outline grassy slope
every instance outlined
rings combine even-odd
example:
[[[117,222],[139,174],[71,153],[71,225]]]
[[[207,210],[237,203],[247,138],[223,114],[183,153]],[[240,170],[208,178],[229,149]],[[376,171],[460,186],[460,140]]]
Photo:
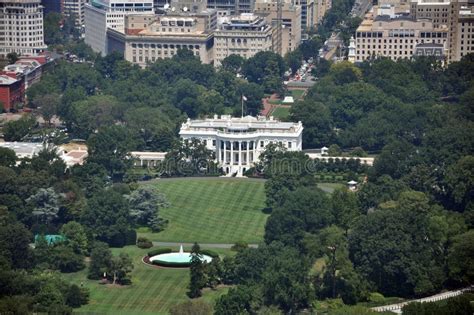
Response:
[[[169,220],[169,223],[165,230],[159,233],[150,233],[141,231],[140,235],[156,241],[215,243],[234,243],[238,241],[245,241],[249,243],[257,243],[263,239],[264,225],[268,215],[262,213],[265,198],[263,181],[259,181],[240,179],[223,179],[219,178],[203,179],[188,179],[170,179],[158,181],[150,184],[158,188],[167,198],[172,206],[161,210],[161,216]]]
[[[167,314],[170,307],[176,304],[188,300],[186,293],[189,280],[189,269],[159,269],[145,265],[141,261],[142,257],[146,254],[147,250],[140,249],[135,246],[128,246],[122,249],[114,249],[114,254],[121,252],[125,252],[131,255],[133,259],[135,268],[132,273],[132,282],[131,286],[115,287],[101,285],[95,280],[87,280],[87,270],[70,274],[64,274],[64,278],[78,285],[84,284],[90,291],[90,303],[74,311],[78,313],[93,314]],[[212,304],[221,295],[226,293],[228,289],[219,289],[214,291],[210,290],[206,290],[202,299]],[[215,250],[222,254],[234,254],[227,250]]]

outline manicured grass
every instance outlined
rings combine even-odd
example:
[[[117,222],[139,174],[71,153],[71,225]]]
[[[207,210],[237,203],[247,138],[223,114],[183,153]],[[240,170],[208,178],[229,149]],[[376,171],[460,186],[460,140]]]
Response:
[[[290,115],[290,107],[277,107],[272,111],[271,115],[280,120],[288,120],[288,119]]]
[[[63,274],[64,278],[70,282],[78,285],[82,284],[90,290],[90,303],[74,311],[78,313],[90,314],[167,314],[171,306],[190,300],[186,295],[187,287],[189,280],[189,269],[160,269],[143,264],[141,260],[148,250],[144,249],[140,249],[135,246],[128,246],[121,249],[113,249],[114,255],[124,251],[132,257],[135,266],[131,276],[132,280],[132,285],[111,287],[110,285],[102,285],[96,280],[87,280],[87,270],[75,273],[67,274]],[[217,290],[205,290],[202,299],[211,304],[220,296],[228,291],[225,287]],[[221,254],[235,254],[227,250],[212,249]]]
[[[338,183],[318,183],[317,186],[324,191],[328,193],[332,193],[334,190],[339,188],[346,187],[346,185]]]
[[[295,101],[301,99],[303,95],[305,92],[305,90],[290,90],[291,94],[293,97]]]
[[[176,179],[167,179],[150,182],[143,185],[152,185],[164,194],[171,205],[167,208],[161,210],[160,215],[170,222],[163,232],[152,233],[139,230],[139,234],[155,241],[213,243],[234,243],[240,241],[244,241],[248,243],[257,243],[263,240],[264,226],[268,216],[262,212],[265,200],[264,181],[247,179],[211,178],[198,179],[188,178],[180,178]]]

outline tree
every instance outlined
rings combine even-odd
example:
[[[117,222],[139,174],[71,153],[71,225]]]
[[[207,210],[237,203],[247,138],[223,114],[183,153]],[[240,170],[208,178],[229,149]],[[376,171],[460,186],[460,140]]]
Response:
[[[201,296],[201,289],[205,286],[206,282],[204,271],[204,268],[202,260],[202,255],[200,252],[200,246],[195,242],[191,250],[191,256],[190,277],[190,281],[187,294],[190,298],[195,298]]]
[[[89,299],[89,291],[74,284],[73,284],[69,286],[69,287],[66,294],[66,299],[65,301],[66,305],[71,306],[69,307],[77,308],[88,303]]]
[[[49,188],[45,189],[40,187],[37,192],[26,200],[27,204],[31,206],[33,210],[32,214],[40,220],[43,224],[48,224],[58,217],[59,213],[60,207],[59,195],[55,192],[53,188]]]
[[[170,314],[173,315],[209,315],[213,314],[211,305],[203,301],[199,300],[193,300],[182,303],[174,305],[170,310]]]
[[[332,208],[335,220],[336,225],[344,229],[346,236],[348,231],[351,226],[361,214],[358,200],[356,195],[345,188],[336,189],[331,196]]]
[[[74,221],[70,221],[62,226],[60,230],[61,235],[65,236],[65,245],[71,248],[74,252],[74,253],[83,255],[86,254],[88,247],[88,241],[86,233],[83,227],[80,223]]]
[[[85,256],[74,252],[72,248],[62,245],[58,245],[53,248],[51,255],[51,261],[54,268],[58,269],[62,272],[76,272],[85,268],[84,260]]]
[[[28,267],[31,263],[31,250],[29,243],[31,242],[32,236],[29,230],[22,224],[11,218],[8,217],[3,219],[0,225],[0,257],[2,262],[6,262],[8,267],[14,269]]]
[[[36,124],[36,120],[33,115],[23,115],[19,120],[6,122],[3,128],[3,132],[5,141],[22,141],[23,138],[28,135]]]
[[[88,278],[91,279],[100,279],[108,269],[111,263],[112,254],[107,244],[102,242],[95,242],[93,245],[90,256],[91,260],[89,267]]]
[[[131,245],[136,243],[136,233],[131,228],[130,216],[129,214],[128,203],[122,194],[112,189],[99,191],[88,200],[88,204],[81,217],[81,222],[85,228],[89,230],[92,235],[98,240],[106,242],[111,246],[116,247],[122,247],[126,245]]]
[[[285,57],[285,61],[291,70],[292,74],[295,74],[300,67],[301,65],[302,55],[300,51],[299,50],[295,50],[291,52],[288,52]]]
[[[60,105],[60,96],[57,94],[45,94],[47,95],[42,95],[34,99],[33,102],[39,109],[39,111],[44,120],[49,124],[47,125],[51,125],[51,120],[53,116],[57,114],[58,109]]]
[[[264,96],[264,92],[261,86],[257,84],[253,83],[240,83],[237,89],[239,93],[239,100],[238,104],[235,108],[234,112],[242,115],[241,108],[241,103],[240,101],[242,96],[245,96],[247,100],[244,103],[244,115],[250,115],[257,116],[260,112],[263,107],[262,100]]]
[[[319,102],[316,102],[312,100],[306,100],[302,101],[299,101],[291,107],[290,112],[292,121],[299,122],[297,121],[302,121],[305,129],[303,136],[303,144],[304,148],[320,148],[328,144],[333,142],[336,136],[333,130],[333,121],[331,116],[331,112],[327,106]]]
[[[317,188],[303,186],[297,188],[293,191],[286,194],[282,205],[274,209],[271,216],[268,219],[265,228],[265,240],[268,245],[273,241],[279,241],[287,245],[301,247],[303,238],[306,233],[314,233],[323,228],[328,226],[334,222],[334,218],[331,212],[331,207],[330,202],[325,193],[321,190]]]
[[[245,286],[240,285],[234,288],[230,288],[227,294],[222,296],[217,300],[214,311],[214,315],[246,314],[251,314],[255,311],[260,307],[262,303],[260,295],[261,295],[259,288],[255,287]]]
[[[14,64],[18,61],[19,57],[19,56],[16,52],[12,52],[7,54],[7,57],[9,64]]]
[[[327,151],[328,156],[341,156],[342,152],[341,148],[336,144],[333,144],[329,146],[328,153]]]
[[[113,125],[114,121],[122,117],[123,109],[122,104],[118,101],[116,97],[108,95],[95,95],[73,103],[72,106],[71,114],[66,116],[66,123],[71,125],[73,132],[78,136],[87,139],[90,134],[97,131],[99,129],[108,127]]]
[[[141,187],[131,193],[127,198],[129,202],[130,208],[130,215],[137,224],[148,225],[158,219],[159,209],[163,208],[168,206],[169,204],[166,200],[165,196],[154,189],[150,187]]]
[[[14,166],[16,162],[17,158],[15,152],[12,150],[8,148],[0,147],[0,166],[9,167],[9,168]]]
[[[453,165],[448,168],[446,176],[446,181],[449,193],[452,197],[457,205],[459,205],[461,209],[464,209],[468,204],[474,200],[474,156],[470,155],[471,156],[465,156],[460,159]]]
[[[223,70],[232,72],[232,73],[236,74],[240,72],[241,68],[245,61],[245,59],[239,55],[233,54],[231,54],[222,60],[221,64]]]
[[[120,253],[119,256],[112,256],[110,263],[108,267],[108,271],[109,275],[112,274],[113,278],[113,284],[119,283],[122,284],[126,284],[130,283],[130,272],[134,269],[133,261],[127,253]]]
[[[410,296],[433,293],[440,288],[445,279],[442,262],[437,259],[437,252],[433,250],[435,246],[435,240],[428,239],[430,225],[428,216],[430,207],[428,200],[424,194],[417,192],[403,192],[392,206],[374,212],[358,219],[349,235],[349,246],[350,256],[356,270],[372,284],[375,289],[385,295]]]
[[[103,166],[107,170],[109,175],[115,180],[120,180],[131,166],[133,162],[129,155],[131,151],[138,146],[139,141],[136,138],[126,127],[114,125],[99,130],[98,134],[94,134],[87,140],[89,157],[88,158],[88,162],[95,163]]]
[[[457,282],[465,284],[473,283],[472,282],[474,279],[474,267],[472,263],[473,259],[474,247],[474,230],[469,230],[468,232],[455,236],[452,241],[452,244],[449,248],[448,257],[447,257],[449,273],[450,278]]]

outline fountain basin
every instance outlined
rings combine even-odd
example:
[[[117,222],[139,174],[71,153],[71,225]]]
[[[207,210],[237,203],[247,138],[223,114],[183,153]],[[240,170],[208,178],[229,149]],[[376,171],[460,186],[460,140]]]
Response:
[[[191,261],[192,255],[188,252],[182,252],[176,253],[169,253],[157,255],[149,258],[149,260],[152,264],[161,266],[170,267],[188,267],[191,265]],[[209,263],[212,261],[212,257],[205,255],[201,255],[201,261]]]

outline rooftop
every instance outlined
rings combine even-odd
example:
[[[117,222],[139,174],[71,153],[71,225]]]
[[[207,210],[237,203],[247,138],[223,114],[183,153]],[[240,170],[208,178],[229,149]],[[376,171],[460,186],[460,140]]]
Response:
[[[226,132],[250,132],[259,130],[262,131],[270,131],[299,132],[303,127],[301,122],[296,123],[290,122],[283,122],[273,119],[273,117],[267,118],[264,116],[252,117],[254,116],[236,117],[232,117],[229,115],[221,115],[219,118],[216,114],[213,118],[202,119],[194,120],[188,119],[186,123],[183,123],[181,130],[204,130],[208,131],[215,130],[220,130]]]

